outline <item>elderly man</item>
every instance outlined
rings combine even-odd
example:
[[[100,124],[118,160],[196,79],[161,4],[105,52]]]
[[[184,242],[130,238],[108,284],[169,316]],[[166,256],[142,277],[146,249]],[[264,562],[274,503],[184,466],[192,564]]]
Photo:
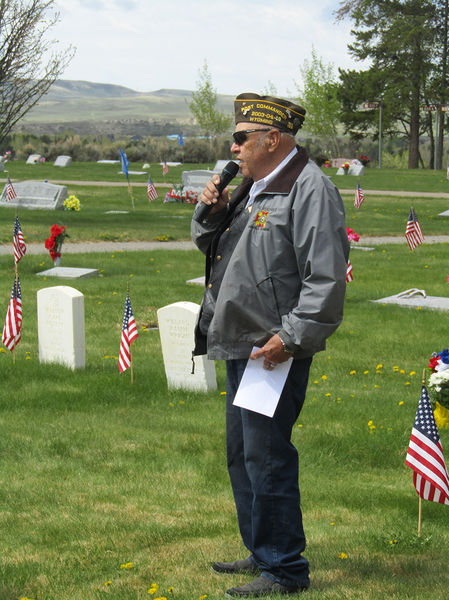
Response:
[[[235,130],[231,149],[239,161],[244,180],[229,199],[228,189],[218,193],[219,176],[214,176],[202,193],[197,210],[205,203],[212,208],[205,218],[192,220],[192,238],[206,256],[206,288],[197,327],[195,355],[207,353],[209,358],[226,360],[227,382],[226,432],[228,467],[242,540],[250,554],[247,558],[230,562],[215,562],[211,570],[220,573],[237,573],[258,575],[252,582],[227,590],[226,596],[241,597],[299,593],[309,586],[309,566],[303,554],[305,547],[298,481],[298,454],[291,441],[292,428],[303,406],[312,356],[325,348],[325,341],[342,321],[348,253],[348,245],[342,200],[335,186],[307,156],[305,149],[296,145],[294,136],[304,121],[305,109],[286,100],[244,92],[235,99]],[[233,401],[248,360],[261,358],[265,369],[271,369],[290,358],[294,358],[273,418],[234,405]]]

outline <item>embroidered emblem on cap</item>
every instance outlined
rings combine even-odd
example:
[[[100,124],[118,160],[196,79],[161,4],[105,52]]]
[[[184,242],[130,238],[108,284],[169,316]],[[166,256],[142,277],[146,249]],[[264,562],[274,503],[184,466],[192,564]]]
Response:
[[[256,215],[255,219],[254,220],[254,225],[259,228],[263,228],[267,225],[269,212],[267,211],[259,211]]]

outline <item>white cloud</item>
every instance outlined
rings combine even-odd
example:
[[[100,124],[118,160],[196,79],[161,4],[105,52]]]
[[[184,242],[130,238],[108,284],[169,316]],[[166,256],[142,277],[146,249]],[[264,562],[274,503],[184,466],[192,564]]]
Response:
[[[331,62],[337,66],[358,68],[348,55],[346,46],[349,41],[350,23],[335,24],[332,14],[337,2],[318,0],[304,8],[295,0],[215,0],[149,0],[137,2],[124,0],[55,0],[61,14],[61,21],[55,29],[58,39],[77,47],[76,56],[63,75],[65,79],[79,79],[124,85],[140,91],[150,91],[164,87],[194,89],[198,78],[198,70],[207,58],[213,82],[219,92],[233,94],[249,90],[260,92],[270,80],[281,94],[294,89],[293,80],[300,78],[299,65],[310,56],[312,45],[325,62]]]

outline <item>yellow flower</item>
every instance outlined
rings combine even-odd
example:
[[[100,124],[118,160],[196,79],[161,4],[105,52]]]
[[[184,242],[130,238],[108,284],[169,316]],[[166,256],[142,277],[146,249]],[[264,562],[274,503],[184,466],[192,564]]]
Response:
[[[200,596],[199,599],[200,600],[205,600],[207,598],[207,594],[204,594]]]
[[[338,555],[338,558],[343,559],[347,559],[348,557],[348,555],[346,553],[342,552]]]
[[[112,581],[111,583],[111,580],[109,580],[105,582],[104,585],[107,586],[111,585]]]
[[[369,373],[368,369],[367,371],[366,369],[363,373],[364,375],[365,373],[365,375]]]
[[[404,369],[400,369],[400,371],[398,371],[402,374],[405,374],[405,370]]]
[[[331,395],[331,393],[326,393],[325,395],[326,397],[330,397]]]
[[[30,356],[26,356],[26,360],[30,360],[32,358]]]
[[[356,370],[352,370],[348,373],[351,375],[356,374]]]
[[[167,592],[171,593],[172,592],[174,591],[174,587],[172,586],[170,586],[167,590]]]
[[[380,369],[383,368],[383,364],[378,364],[376,367],[376,369]]]
[[[148,594],[150,594],[152,595],[156,593],[158,589],[158,585],[156,583],[152,583],[149,589],[148,590]]]
[[[394,366],[393,369],[395,372],[399,371],[399,367],[398,366]]]
[[[226,396],[226,391],[223,391],[219,393],[221,394],[219,395]]]
[[[375,383],[374,388],[379,388],[380,387],[377,383],[376,385]]]
[[[412,371],[408,374],[411,376],[415,375],[417,373],[414,371]]]
[[[335,526],[335,522],[330,522],[331,527],[332,526]]]
[[[404,403],[404,401],[399,401],[398,404],[400,406],[402,406]]]
[[[314,380],[313,382],[314,384],[318,384],[319,383],[318,380]]]
[[[131,569],[133,568],[133,564],[132,562],[128,562],[128,563],[121,564],[120,567],[122,569]]]
[[[329,378],[325,375],[322,375],[321,379],[324,381],[328,379]]]
[[[302,428],[303,426],[303,424],[297,424],[297,428],[298,427]]]

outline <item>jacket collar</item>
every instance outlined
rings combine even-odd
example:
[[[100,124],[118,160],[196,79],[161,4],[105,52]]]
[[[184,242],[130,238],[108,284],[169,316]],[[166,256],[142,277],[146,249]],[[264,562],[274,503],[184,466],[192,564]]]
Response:
[[[267,186],[263,191],[265,193],[273,193],[288,194],[291,190],[298,176],[308,162],[308,155],[305,148],[297,146],[298,151],[282,170]]]

